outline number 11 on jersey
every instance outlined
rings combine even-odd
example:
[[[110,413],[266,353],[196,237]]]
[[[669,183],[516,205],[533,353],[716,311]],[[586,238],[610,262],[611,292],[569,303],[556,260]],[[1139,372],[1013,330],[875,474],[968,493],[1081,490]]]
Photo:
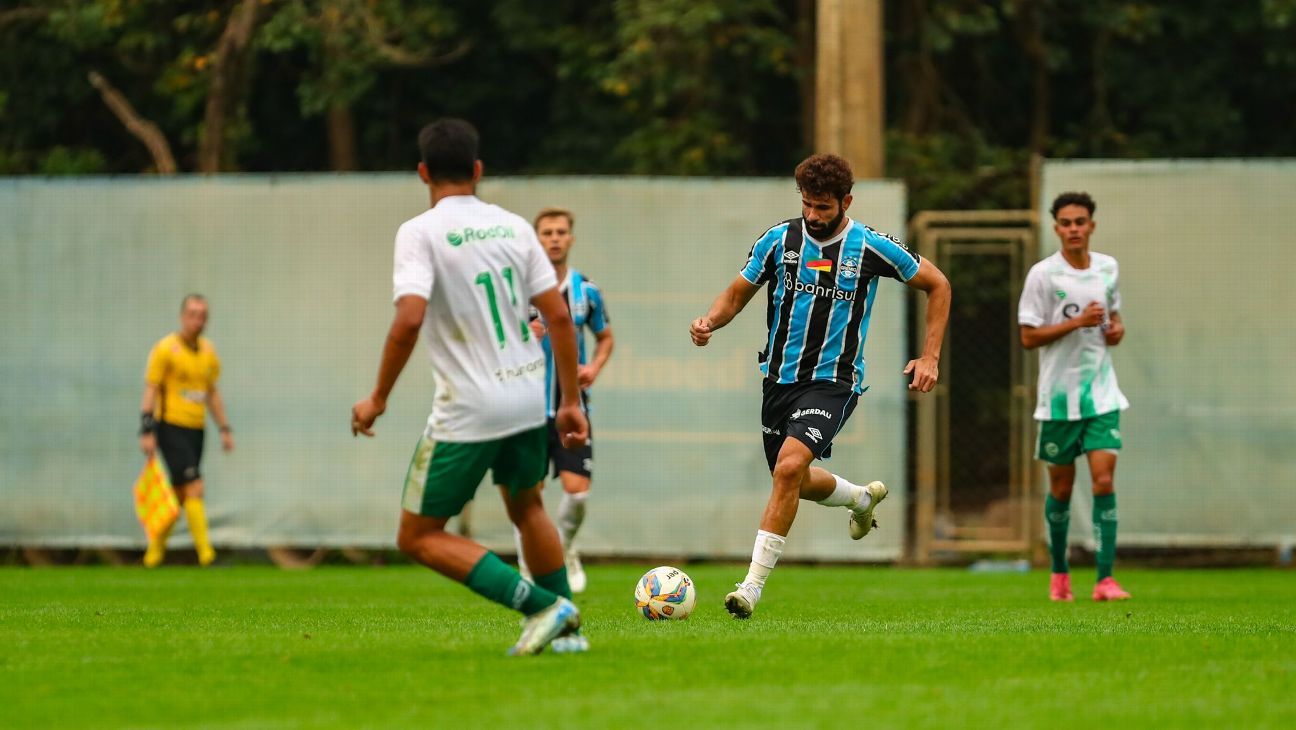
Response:
[[[499,306],[496,296],[496,287],[493,275],[490,271],[482,271],[476,276],[475,283],[483,288],[489,307],[496,337],[500,348],[505,348],[507,344],[506,333]],[[514,308],[510,312],[515,314],[518,301],[514,281],[514,273],[511,266],[502,268],[501,274],[507,287],[511,304]],[[518,320],[518,327],[522,341],[526,342],[530,340],[531,334],[526,322]]]

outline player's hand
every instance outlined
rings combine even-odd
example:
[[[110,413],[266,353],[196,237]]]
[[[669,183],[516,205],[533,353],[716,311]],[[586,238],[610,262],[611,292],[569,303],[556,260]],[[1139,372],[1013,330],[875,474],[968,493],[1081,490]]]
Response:
[[[232,432],[227,430],[220,433],[223,451],[227,453],[232,452],[235,446],[234,440]]]
[[[578,403],[560,406],[555,413],[555,425],[563,446],[568,449],[576,449],[582,446],[587,442],[589,434],[588,422]]]
[[[1121,341],[1125,333],[1125,329],[1122,323],[1118,320],[1114,320],[1109,323],[1104,332],[1105,341],[1108,346],[1117,346]]]
[[[144,433],[139,436],[139,445],[141,452],[145,455],[146,459],[151,458],[156,454],[156,436],[152,433]]]
[[[1076,318],[1079,327],[1091,327],[1100,326],[1104,320],[1106,315],[1104,306],[1097,302],[1091,302]]]
[[[583,365],[578,367],[578,383],[582,389],[587,389],[592,386],[599,373],[598,368],[592,365]]]
[[[372,427],[377,418],[385,411],[385,402],[380,401],[371,395],[355,404],[352,409],[351,426],[353,436],[363,434],[369,437],[374,437]]]
[[[702,347],[707,345],[713,333],[710,320],[706,317],[699,317],[690,324],[690,336],[693,342],[697,346]]]
[[[939,373],[938,363],[935,358],[924,356],[909,362],[903,371],[905,375],[913,374],[913,379],[907,389],[924,393],[929,392],[933,389],[938,379]]]
[[[539,340],[544,338],[547,334],[547,330],[542,320],[538,319],[534,319],[529,322],[530,329],[535,339]]]

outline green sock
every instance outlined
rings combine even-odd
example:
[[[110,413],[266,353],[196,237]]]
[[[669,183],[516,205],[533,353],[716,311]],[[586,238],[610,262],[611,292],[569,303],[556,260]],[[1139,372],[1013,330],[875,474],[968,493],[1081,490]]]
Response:
[[[1097,566],[1097,579],[1100,581],[1112,575],[1116,550],[1117,518],[1116,497],[1114,493],[1107,495],[1095,495],[1093,501],[1093,514],[1094,538],[1098,548],[1096,560]]]
[[[555,571],[543,576],[535,576],[534,581],[535,585],[564,598],[571,599],[572,595],[568,581],[567,568],[564,566]]]
[[[487,552],[472,569],[464,582],[471,590],[488,599],[529,616],[555,603],[558,597],[551,591],[533,584],[522,579],[519,573],[492,552]]]
[[[1069,507],[1069,501],[1064,502],[1056,499],[1051,493],[1046,496],[1045,505],[1045,517],[1049,533],[1052,568],[1053,573],[1069,573],[1067,557],[1068,553]]]

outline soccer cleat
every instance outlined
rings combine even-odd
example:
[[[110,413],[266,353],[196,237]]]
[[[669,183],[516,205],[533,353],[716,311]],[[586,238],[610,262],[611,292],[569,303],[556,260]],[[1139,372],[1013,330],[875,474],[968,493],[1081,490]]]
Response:
[[[587,638],[577,629],[576,631],[565,636],[560,636],[554,639],[550,644],[551,650],[555,653],[581,653],[589,650],[589,643]]]
[[[201,567],[206,567],[212,564],[216,558],[216,552],[212,549],[207,549],[198,551],[198,561]]]
[[[752,614],[761,594],[760,588],[744,583],[737,583],[736,590],[726,595],[725,600],[725,606],[728,612],[736,619],[748,619]]]
[[[1094,588],[1092,596],[1094,601],[1107,601],[1126,600],[1131,598],[1130,594],[1122,589],[1112,576],[1108,576],[1097,583]]]
[[[1051,573],[1049,595],[1051,600],[1057,602],[1069,602],[1075,600],[1071,589],[1069,573]]]
[[[584,593],[587,585],[587,577],[582,564],[579,554],[573,549],[568,549],[565,553],[565,561],[569,586],[574,594]]]
[[[859,540],[865,536],[878,525],[873,516],[875,508],[886,498],[888,491],[885,485],[880,481],[873,481],[862,488],[869,497],[867,507],[861,510],[852,509],[849,524],[850,537],[854,540]]]
[[[566,598],[559,597],[555,603],[524,619],[522,632],[516,644],[507,651],[510,656],[521,656],[538,654],[556,638],[574,633],[580,627],[580,614],[576,606]]]

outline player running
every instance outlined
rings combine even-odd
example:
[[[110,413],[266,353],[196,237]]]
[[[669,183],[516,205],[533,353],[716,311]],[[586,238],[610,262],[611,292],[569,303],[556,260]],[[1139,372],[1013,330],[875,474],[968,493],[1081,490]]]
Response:
[[[412,458],[405,483],[398,539],[401,552],[491,600],[525,614],[523,630],[510,655],[537,654],[557,638],[576,634],[581,616],[572,602],[558,533],[542,507],[538,485],[545,473],[548,435],[545,415],[544,356],[528,325],[528,306],[533,305],[546,317],[563,395],[554,416],[562,442],[572,448],[585,442],[589,430],[578,399],[575,328],[559,290],[554,272],[526,220],[474,196],[482,171],[477,130],[462,120],[442,119],[421,130],[419,176],[429,188],[432,208],[402,225],[396,235],[394,277],[395,315],[386,341],[374,392],[352,408],[352,433],[372,436],[372,424],[385,410],[387,398],[423,330],[437,386],[432,411]],[[536,577],[532,583],[477,542],[445,531],[445,524],[470,500],[488,469],[501,492],[510,519],[521,532],[525,553]],[[587,648],[583,640],[566,644],[569,651]]]
[[[946,278],[932,263],[911,252],[898,242],[846,216],[854,179],[847,161],[835,155],[815,154],[799,164],[794,173],[802,203],[802,217],[778,223],[758,239],[738,276],[710,307],[709,313],[690,324],[690,335],[695,345],[706,346],[715,331],[728,324],[763,286],[768,285],[768,341],[759,359],[763,382],[762,426],[765,454],[773,479],[772,491],[758,530],[748,574],[725,599],[726,609],[736,618],[750,618],[761,595],[765,582],[780,557],[801,499],[850,510],[849,533],[858,540],[875,528],[874,510],[888,493],[880,480],[861,486],[810,464],[815,458],[829,458],[833,440],[851,414],[865,388],[863,349],[880,276],[897,279],[927,294],[926,336],[921,357],[910,361],[902,372],[914,375],[908,389],[928,393],[938,380],[938,362],[951,299],[951,288]]]

